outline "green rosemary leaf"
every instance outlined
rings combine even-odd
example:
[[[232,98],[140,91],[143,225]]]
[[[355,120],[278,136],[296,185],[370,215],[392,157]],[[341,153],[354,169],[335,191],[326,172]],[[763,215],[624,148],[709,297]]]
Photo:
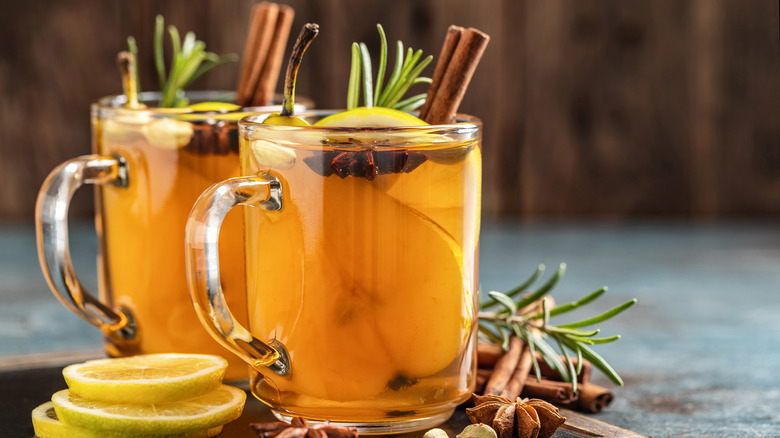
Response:
[[[186,87],[201,76],[212,69],[220,65],[232,62],[236,62],[238,59],[237,55],[233,54],[219,56],[210,52],[206,54],[206,63],[201,64],[189,80],[185,81],[182,87]]]
[[[163,45],[164,19],[162,15],[157,15],[155,25],[153,49],[154,53],[154,60],[159,82],[160,90],[164,88],[166,80],[166,71],[164,62]]]
[[[514,314],[518,311],[515,302],[511,298],[500,292],[492,291],[489,292],[489,296],[494,299],[500,304],[504,306],[509,312],[509,314]]]
[[[358,107],[360,80],[361,68],[360,49],[358,43],[352,43],[352,57],[348,89],[347,102],[347,110]]]
[[[182,45],[181,51],[183,57],[188,58],[195,48],[196,43],[196,39],[194,33],[190,31],[186,33]]]
[[[521,309],[531,304],[549,292],[554,287],[565,272],[566,267],[566,263],[561,263],[556,271],[551,278],[536,291],[519,300],[517,306]]]
[[[588,326],[598,323],[611,318],[627,309],[637,302],[637,299],[632,299],[601,314],[591,318],[571,323],[559,325],[556,327],[563,328],[574,328]]]
[[[570,328],[558,326],[553,326],[549,325],[545,327],[545,331],[555,333],[578,336],[587,338],[588,337],[594,336],[599,333],[599,330],[586,331]]]
[[[547,342],[540,338],[534,340],[538,349],[542,356],[543,360],[561,375],[564,381],[568,382],[570,378],[568,370],[563,363],[558,355]]]
[[[582,371],[582,367],[583,359],[581,350],[578,346],[575,350],[577,355],[577,362],[576,375],[579,375]]]
[[[422,83],[431,84],[432,82],[432,78],[428,77],[418,77],[413,81],[412,85],[414,85]]]
[[[374,94],[374,100],[373,104],[377,107],[378,101],[382,91],[387,61],[387,53],[388,49],[386,36],[382,26],[377,23],[377,27],[380,37],[380,54],[378,72],[377,70],[376,84]]]
[[[569,312],[585,305],[595,300],[609,289],[605,286],[595,291],[576,301],[560,305],[551,309],[550,316],[555,316]],[[539,319],[543,317],[542,313],[540,312],[530,318],[534,319]]]
[[[387,94],[383,100],[383,106],[390,107],[399,100],[403,92],[402,90],[405,85],[407,80],[419,59],[422,54],[421,50],[414,52],[412,48],[409,48],[400,74],[394,83],[388,85]]]
[[[362,41],[359,45],[361,57],[363,83],[364,97],[364,106],[368,107],[372,107],[374,104],[372,77],[372,66],[370,56],[367,46]]]
[[[570,335],[571,338],[580,342],[584,342],[590,345],[600,344],[604,344],[613,342],[619,340],[621,336],[617,335],[608,337],[598,338],[593,338],[591,337],[587,338],[579,337],[575,335]]]
[[[590,361],[595,366],[599,369],[616,384],[619,386],[623,386],[623,381],[614,369],[598,354],[586,345],[578,343],[578,344],[574,344],[572,341],[562,337],[562,341],[571,348],[575,345],[582,351],[582,356]]]
[[[543,297],[545,298],[542,298],[542,302],[543,324],[543,328],[546,328],[548,325],[550,317],[550,311],[549,309],[547,297]]]
[[[540,366],[536,357],[536,352],[535,343],[532,341],[526,341],[529,348],[529,352],[531,356],[535,375],[537,379],[537,381],[541,381],[541,371]]]
[[[495,325],[498,330],[501,337],[501,346],[504,351],[508,350],[510,337],[507,333],[505,329],[499,325]]]
[[[406,99],[395,104],[394,108],[402,111],[409,112],[413,111],[417,109],[423,105],[427,97],[427,93],[421,93]]]
[[[512,297],[524,291],[534,283],[541,276],[545,269],[545,265],[540,264],[535,272],[526,281],[519,285],[509,291],[505,292],[506,295]],[[496,304],[497,302],[491,299],[484,302],[480,304],[479,308],[484,309],[488,308]]]
[[[556,338],[557,344],[563,356],[564,356],[566,365],[569,372],[573,392],[577,392],[577,378],[578,372],[576,371],[567,351],[560,339]]]
[[[390,99],[387,106],[394,107],[403,95],[405,95],[409,89],[412,85],[414,81],[422,72],[432,61],[433,57],[429,55],[414,68],[403,83],[398,91],[394,92],[395,96]],[[421,54],[421,51],[417,52]]]
[[[377,106],[385,106],[386,98],[390,90],[395,83],[398,79],[401,73],[404,61],[403,54],[404,49],[402,41],[397,41],[397,50],[394,67],[393,71],[379,99]]]

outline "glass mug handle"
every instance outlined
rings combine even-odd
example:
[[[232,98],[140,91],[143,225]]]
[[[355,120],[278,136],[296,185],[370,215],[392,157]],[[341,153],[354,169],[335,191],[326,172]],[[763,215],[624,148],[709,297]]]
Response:
[[[273,340],[266,343],[256,338],[234,318],[227,306],[220,282],[218,239],[221,225],[228,211],[239,204],[275,211],[282,209],[282,193],[281,182],[272,175],[267,174],[256,177],[236,177],[214,184],[203,193],[196,202],[190,214],[185,233],[186,268],[190,293],[197,314],[203,325],[218,342],[256,369],[266,367],[279,375],[287,375],[290,370],[289,358],[285,348],[279,341]]]
[[[135,338],[137,332],[134,319],[127,308],[111,308],[86,291],[77,277],[72,265],[69,248],[68,229],[68,210],[71,199],[76,190],[84,184],[114,185],[120,187],[127,187],[128,181],[127,164],[124,157],[100,155],[95,154],[78,157],[65,162],[60,165],[51,172],[42,185],[36,203],[36,234],[39,259],[44,276],[50,288],[58,299],[68,308],[98,328],[107,336],[120,341],[129,341]]]

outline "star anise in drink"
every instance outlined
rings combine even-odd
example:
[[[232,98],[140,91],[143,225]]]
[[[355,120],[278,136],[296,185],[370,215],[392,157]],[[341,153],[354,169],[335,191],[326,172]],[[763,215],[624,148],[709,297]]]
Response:
[[[320,152],[308,157],[303,160],[310,168],[319,174],[326,177],[334,174],[343,179],[350,176],[364,178],[370,181],[376,176],[394,173],[410,172],[426,161],[428,157],[421,152],[400,150],[380,150],[372,148],[363,149],[333,150]]]
[[[558,410],[555,406],[545,401],[537,399],[524,399],[518,398],[514,402],[506,398],[495,395],[488,395],[482,396],[474,394],[472,398],[476,407],[466,409],[466,412],[472,423],[481,423],[491,425],[496,432],[499,438],[550,438],[560,426],[565,422],[565,418],[558,414]]]
[[[326,422],[311,425],[304,419],[300,417],[294,417],[290,423],[283,422],[251,423],[250,426],[257,433],[260,438],[355,438],[359,436],[355,427],[342,427],[333,425],[326,421]]]

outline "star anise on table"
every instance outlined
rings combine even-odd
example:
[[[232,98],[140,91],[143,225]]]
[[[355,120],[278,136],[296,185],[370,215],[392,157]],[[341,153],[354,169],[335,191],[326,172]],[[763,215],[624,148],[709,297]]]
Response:
[[[300,417],[294,417],[290,423],[283,422],[253,423],[250,424],[260,438],[355,438],[359,436],[356,427],[342,427],[333,425],[328,422],[311,425],[304,419]]]
[[[503,397],[495,395],[488,395],[482,396],[474,394],[472,398],[476,407],[466,409],[466,412],[472,423],[484,423],[492,426],[499,438],[550,438],[560,426],[565,422],[565,418],[559,415],[557,407],[543,400],[535,399],[522,399],[518,397],[515,402]]]

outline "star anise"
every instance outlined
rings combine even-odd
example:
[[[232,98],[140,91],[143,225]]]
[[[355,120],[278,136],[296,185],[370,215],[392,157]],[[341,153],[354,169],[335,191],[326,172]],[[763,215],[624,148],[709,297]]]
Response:
[[[492,426],[496,432],[499,438],[550,438],[560,426],[565,422],[565,418],[558,414],[558,410],[555,406],[545,401],[537,399],[522,399],[518,397],[515,402],[503,397],[495,395],[488,395],[482,396],[474,394],[472,398],[476,407],[466,409],[466,412],[472,423],[484,423]]]
[[[303,160],[310,168],[319,174],[326,177],[334,174],[343,179],[350,176],[364,178],[371,181],[375,176],[401,172],[408,173],[422,164],[429,158],[422,152],[398,150],[378,150],[369,148],[357,150],[331,150],[313,154]]]
[[[250,424],[260,438],[355,438],[359,436],[356,427],[343,427],[332,425],[326,421],[322,423],[311,425],[304,419],[300,417],[294,417],[290,423],[282,422],[254,423]]]

